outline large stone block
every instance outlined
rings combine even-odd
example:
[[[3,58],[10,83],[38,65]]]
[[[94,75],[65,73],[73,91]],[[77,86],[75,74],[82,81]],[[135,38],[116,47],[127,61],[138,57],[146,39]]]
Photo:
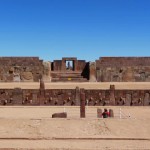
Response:
[[[97,111],[97,118],[102,118],[102,109],[98,108]]]
[[[80,106],[80,118],[85,118],[85,96],[84,89],[82,89],[80,95],[80,101],[81,99]]]
[[[90,62],[89,65],[89,72],[90,70],[89,77],[90,75],[89,80],[91,82],[96,82],[97,81],[96,78],[96,66],[95,62]]]
[[[67,113],[65,112],[61,112],[63,113],[56,113],[52,114],[52,118],[67,118]]]
[[[42,77],[45,82],[51,82],[51,62],[47,61],[48,62],[43,62],[43,64],[44,68]]]

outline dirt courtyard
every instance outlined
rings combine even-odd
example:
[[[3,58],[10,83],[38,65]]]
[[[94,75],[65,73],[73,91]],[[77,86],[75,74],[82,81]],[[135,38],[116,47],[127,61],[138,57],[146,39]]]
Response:
[[[97,108],[101,108],[104,109],[105,107],[86,107],[86,119],[79,119],[80,113],[79,115],[80,110],[79,107],[71,107],[69,106],[65,107],[33,106],[35,107],[11,106],[4,106],[0,108],[0,149],[5,150],[70,150],[150,150],[150,108],[148,107],[107,107],[108,109],[110,108],[114,110],[115,117],[113,118],[103,119],[97,118]],[[51,119],[52,113],[59,112],[63,112],[63,111],[67,112],[68,117],[65,119]],[[120,114],[120,108],[121,108],[121,117]]]

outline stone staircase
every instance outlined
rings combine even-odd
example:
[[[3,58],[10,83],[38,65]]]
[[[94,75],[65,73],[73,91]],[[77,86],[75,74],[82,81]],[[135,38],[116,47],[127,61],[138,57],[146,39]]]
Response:
[[[52,71],[51,74],[52,80],[50,81],[55,82],[88,82],[88,80],[81,75],[81,72],[70,71],[64,72],[56,72]]]

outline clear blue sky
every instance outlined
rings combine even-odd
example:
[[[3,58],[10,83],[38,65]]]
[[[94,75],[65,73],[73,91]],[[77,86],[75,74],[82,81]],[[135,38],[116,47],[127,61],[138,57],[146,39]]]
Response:
[[[0,0],[0,56],[38,56],[42,59],[48,60],[59,59],[65,56],[73,56],[90,61],[97,59],[102,56],[150,56],[150,0]]]

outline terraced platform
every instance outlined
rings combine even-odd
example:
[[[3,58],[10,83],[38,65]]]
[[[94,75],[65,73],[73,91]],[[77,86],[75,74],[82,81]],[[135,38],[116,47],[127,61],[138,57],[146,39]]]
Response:
[[[70,71],[66,72],[53,72],[55,71],[51,72],[51,74],[52,80],[50,81],[55,82],[71,82],[69,81],[74,82],[88,82],[88,80],[81,75],[83,73],[81,72],[76,72],[78,71],[74,72]]]

